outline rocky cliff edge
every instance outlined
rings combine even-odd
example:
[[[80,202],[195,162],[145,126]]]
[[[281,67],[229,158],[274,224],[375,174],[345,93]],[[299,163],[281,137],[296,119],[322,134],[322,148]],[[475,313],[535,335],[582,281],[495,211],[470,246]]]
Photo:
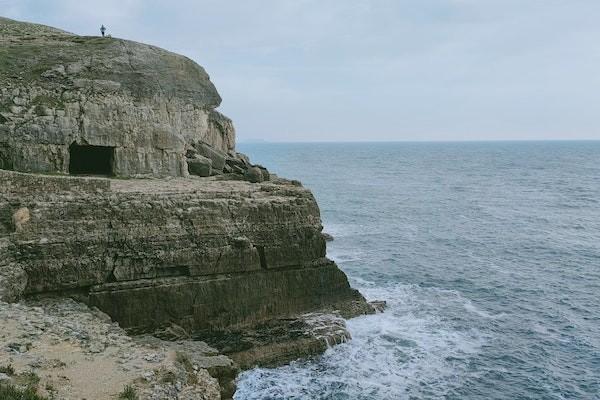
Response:
[[[48,27],[0,19],[0,320],[0,385],[32,386],[57,399],[106,399],[128,386],[145,399],[231,398],[238,370],[256,365],[274,365],[323,352],[329,346],[350,339],[343,319],[376,311],[350,284],[345,275],[327,256],[319,209],[312,193],[298,182],[281,179],[235,151],[232,121],[214,111],[221,99],[202,68],[187,58],[147,45],[117,39],[81,37]],[[112,175],[127,178],[143,175],[162,179],[118,179],[68,175],[73,164],[73,146],[111,148]]]

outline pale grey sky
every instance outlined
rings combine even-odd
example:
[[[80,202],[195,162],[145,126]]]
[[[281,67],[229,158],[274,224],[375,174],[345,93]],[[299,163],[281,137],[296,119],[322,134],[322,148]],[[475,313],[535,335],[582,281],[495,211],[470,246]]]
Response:
[[[0,0],[0,15],[59,27],[83,35],[97,35],[100,24],[105,24],[113,36],[146,42],[186,55],[204,66],[224,99],[220,109],[234,120],[240,138],[285,141],[564,139],[600,139],[600,0],[183,0]]]

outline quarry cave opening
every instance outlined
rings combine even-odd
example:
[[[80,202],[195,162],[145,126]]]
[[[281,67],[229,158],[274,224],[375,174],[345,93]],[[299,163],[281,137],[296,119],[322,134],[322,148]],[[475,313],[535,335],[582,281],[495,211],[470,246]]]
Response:
[[[107,146],[81,145],[74,143],[69,148],[70,157],[69,168],[69,173],[73,175],[91,175],[114,176],[113,168],[114,152],[114,147]]]

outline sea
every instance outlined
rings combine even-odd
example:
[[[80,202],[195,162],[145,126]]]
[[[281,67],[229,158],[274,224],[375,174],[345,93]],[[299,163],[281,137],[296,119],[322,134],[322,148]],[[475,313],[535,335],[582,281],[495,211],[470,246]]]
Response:
[[[237,148],[282,177],[299,180],[313,191],[320,206],[325,231],[336,239],[328,244],[328,254],[348,276],[352,286],[360,290],[368,300],[386,300],[388,306],[384,313],[352,319],[347,322],[353,340],[329,349],[324,355],[277,368],[258,368],[244,372],[239,379],[236,400],[273,399],[331,400],[469,399],[600,399],[600,142],[552,141],[544,142],[318,143],[242,143]]]

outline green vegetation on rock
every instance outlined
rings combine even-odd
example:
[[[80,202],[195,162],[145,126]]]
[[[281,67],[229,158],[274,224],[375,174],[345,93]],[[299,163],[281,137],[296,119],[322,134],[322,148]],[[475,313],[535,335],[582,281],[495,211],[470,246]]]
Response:
[[[14,375],[15,372],[13,366],[10,364],[9,364],[5,366],[0,366],[0,373],[3,373],[10,376]]]
[[[138,400],[138,396],[137,391],[134,386],[128,385],[127,385],[119,395],[119,399],[124,400]]]
[[[0,384],[0,399],[5,400],[48,400],[48,398],[40,395],[37,392],[34,388],[29,387],[22,389],[10,384]]]

